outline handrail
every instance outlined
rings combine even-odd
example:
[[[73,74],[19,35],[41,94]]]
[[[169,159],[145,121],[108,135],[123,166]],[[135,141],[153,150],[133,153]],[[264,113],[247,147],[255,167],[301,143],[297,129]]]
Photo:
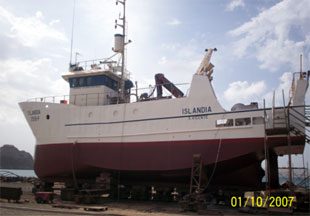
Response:
[[[304,178],[301,182],[296,185],[296,187],[299,187],[306,183],[308,180],[309,182],[310,176],[309,174],[308,176]]]
[[[294,117],[294,119],[299,120],[297,121],[301,122],[305,124],[305,123],[306,122],[301,119],[295,116],[294,114],[290,113],[290,116]]]
[[[117,66],[118,61],[109,61],[108,63],[108,60],[110,60],[115,56],[119,54],[117,52],[115,55],[114,53],[111,57],[99,59],[95,59],[82,61],[77,62],[74,64],[70,66],[73,67],[79,67],[80,65],[86,67],[82,69],[85,70],[92,69],[98,69],[100,68],[95,68],[96,66],[103,65],[105,69],[105,64],[112,64],[114,68],[116,66]],[[93,67],[94,65],[94,68]]]
[[[310,132],[307,128],[304,128],[304,127],[304,126],[301,125],[297,123],[296,124],[295,122],[295,126],[293,125],[291,128],[291,129],[295,130],[293,129],[299,130],[297,131],[303,135],[305,135],[307,134],[299,129],[297,128],[300,127],[301,128],[303,128],[305,129],[306,132]],[[298,126],[298,127],[295,127],[296,126]]]
[[[70,104],[71,104],[78,105],[76,104],[83,105],[88,105],[90,101],[94,102],[94,100],[97,100],[96,103],[98,106],[102,100],[102,103],[105,97],[109,98],[116,97],[114,96],[118,94],[116,92],[104,93],[98,92],[96,93],[86,93],[66,95],[50,96],[31,98],[26,100],[26,101],[31,102],[41,102],[60,103],[67,103],[69,100]],[[156,84],[153,88],[153,86],[136,89],[131,89],[136,92],[149,89],[156,88]],[[78,104],[80,103],[75,100],[79,97],[85,97],[84,100],[85,100],[85,104]],[[179,86],[182,85],[187,85],[190,83],[182,83],[178,84],[174,84]],[[139,96],[135,94],[137,93],[132,93],[131,96],[136,96],[137,99],[138,97]],[[140,100],[134,100],[131,102],[137,102]],[[93,97],[97,95],[97,99]]]
[[[294,111],[294,112],[298,114],[304,118],[306,118],[304,119],[310,121],[310,117],[309,119],[306,115],[301,114],[298,110],[297,112],[294,107],[290,107],[290,109]],[[306,107],[305,105],[305,109],[306,111]]]
[[[290,130],[296,135],[304,137],[306,142],[309,143],[310,139],[309,135],[306,133],[310,133],[310,131],[307,127],[307,121],[309,121],[309,119],[307,115],[306,116],[306,112],[309,106],[303,106],[304,110],[305,108],[305,113],[304,115],[298,111],[293,108],[295,107],[288,107],[289,114],[290,118],[294,121],[290,121]]]

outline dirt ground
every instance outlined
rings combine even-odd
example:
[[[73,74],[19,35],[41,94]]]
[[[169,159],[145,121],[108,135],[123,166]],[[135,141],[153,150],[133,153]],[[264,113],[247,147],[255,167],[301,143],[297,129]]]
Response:
[[[4,199],[0,199],[0,215],[74,215],[100,215],[123,216],[142,216],[148,215],[169,216],[192,215],[247,215],[251,214],[260,215],[266,215],[267,211],[248,209],[240,209],[214,205],[215,206],[210,206],[205,210],[199,213],[195,212],[184,212],[182,210],[177,202],[165,202],[143,201],[137,201],[127,200],[115,201],[103,200],[100,205],[77,205],[73,202],[60,201],[60,195],[56,193],[53,204],[39,204],[35,202],[32,192],[32,184],[28,183],[0,183],[2,186],[21,187],[23,191],[23,195],[18,203],[11,201],[10,203]],[[105,207],[108,209],[104,211],[87,211],[84,209],[90,207],[100,208]],[[56,205],[61,205],[67,208],[52,207]]]
[[[59,196],[56,196],[52,204],[38,204],[36,203],[32,194],[23,194],[20,201],[16,204],[13,200],[9,203],[7,200],[1,199],[0,202],[0,215],[68,215],[102,215],[125,216],[155,215],[163,216],[188,215],[197,215],[197,213],[191,212],[182,212],[182,211],[177,203],[154,202],[150,201],[121,201],[117,202],[107,201],[99,205],[77,205],[73,202],[67,202],[59,200]],[[83,209],[89,207],[107,207],[107,211],[102,211],[94,212],[90,211],[86,211]],[[56,208],[52,205],[61,205],[69,207],[74,207],[74,209],[62,208]]]
[[[23,191],[23,195],[18,203],[11,201],[10,203],[4,199],[0,199],[0,215],[70,215],[102,215],[125,216],[155,215],[162,216],[189,215],[198,215],[194,212],[183,212],[178,203],[174,202],[165,202],[143,201],[139,201],[123,200],[118,202],[116,201],[111,201],[107,200],[100,203],[103,203],[99,205],[77,205],[73,202],[60,201],[60,195],[56,193],[53,204],[37,204],[32,193],[32,183],[1,183],[1,186],[10,187],[21,187]],[[95,212],[96,211],[86,211],[83,209],[88,207],[107,207],[107,210]],[[74,209],[53,207],[55,205],[62,205],[66,207],[74,207]],[[224,215],[217,211],[213,211],[213,215]]]

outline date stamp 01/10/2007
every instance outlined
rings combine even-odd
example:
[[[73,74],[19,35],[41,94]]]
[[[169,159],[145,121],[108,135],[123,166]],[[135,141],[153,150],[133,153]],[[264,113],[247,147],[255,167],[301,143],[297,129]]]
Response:
[[[248,196],[246,199],[242,197],[234,196],[232,196],[231,199],[231,206],[234,207],[245,207],[249,206],[254,207],[280,207],[284,208],[291,207],[295,197],[293,196],[287,196],[289,197],[283,196],[284,197],[276,196],[277,197],[272,196],[268,196],[265,198],[259,197],[261,196],[256,197],[252,196]]]

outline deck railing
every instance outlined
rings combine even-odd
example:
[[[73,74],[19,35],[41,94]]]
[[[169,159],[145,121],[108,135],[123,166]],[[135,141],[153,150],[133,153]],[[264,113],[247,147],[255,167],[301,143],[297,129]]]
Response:
[[[109,93],[93,93],[77,94],[67,95],[53,96],[49,96],[33,98],[26,100],[30,102],[56,103],[69,104],[84,106],[95,105],[104,105],[106,100],[112,100],[116,98],[117,94],[118,93],[113,92]],[[137,102],[147,100],[153,100],[157,99],[156,96],[156,84],[155,86],[151,86],[144,88],[140,88],[138,89],[132,88],[130,96],[131,102]],[[184,92],[185,97],[188,92],[188,88],[189,83],[181,83],[179,84],[174,84],[177,86],[182,86],[180,87]],[[172,98],[172,94],[165,89],[163,96],[166,98]],[[148,99],[141,98],[142,93],[146,93],[149,97]],[[107,103],[110,104],[112,103]]]
[[[119,62],[111,59],[119,53],[117,53],[108,58],[99,59],[95,59],[77,62],[71,65],[70,66],[69,70],[72,72],[84,71],[95,70],[101,71],[102,70],[107,71],[111,71],[115,73],[117,75],[121,75],[121,66]],[[125,73],[124,75],[126,79],[130,79],[130,73],[125,67]]]

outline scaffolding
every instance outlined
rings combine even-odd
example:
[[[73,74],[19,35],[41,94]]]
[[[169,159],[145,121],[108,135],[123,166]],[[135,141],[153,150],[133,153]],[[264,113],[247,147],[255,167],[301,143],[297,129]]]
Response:
[[[202,169],[203,168],[202,159],[202,158],[200,154],[194,154],[193,157],[192,167],[191,174],[190,190],[190,194],[195,192],[199,192],[201,188]]]
[[[284,167],[288,170],[288,184],[290,195],[294,193],[293,175],[293,171],[297,167],[292,167],[291,150],[291,135],[298,136],[304,138],[306,143],[310,143],[310,136],[309,138],[310,130],[306,127],[309,127],[310,117],[310,106],[290,106],[290,103],[286,106],[285,100],[284,93],[282,90],[283,107],[275,107],[275,93],[273,97],[272,111],[271,109],[272,117],[272,124],[270,124],[265,106],[265,99],[264,102],[264,127],[265,131],[264,140],[265,165],[266,187],[266,191],[273,189],[279,180],[279,169],[285,169],[282,167],[278,167],[277,161],[272,161],[275,157],[275,152],[270,152],[269,143],[270,139],[275,136],[282,135],[287,137],[287,147],[288,163],[288,167]],[[305,167],[303,159],[303,167],[299,167],[298,169],[304,169],[303,179],[299,182],[306,185],[309,179],[309,175],[308,171]]]

